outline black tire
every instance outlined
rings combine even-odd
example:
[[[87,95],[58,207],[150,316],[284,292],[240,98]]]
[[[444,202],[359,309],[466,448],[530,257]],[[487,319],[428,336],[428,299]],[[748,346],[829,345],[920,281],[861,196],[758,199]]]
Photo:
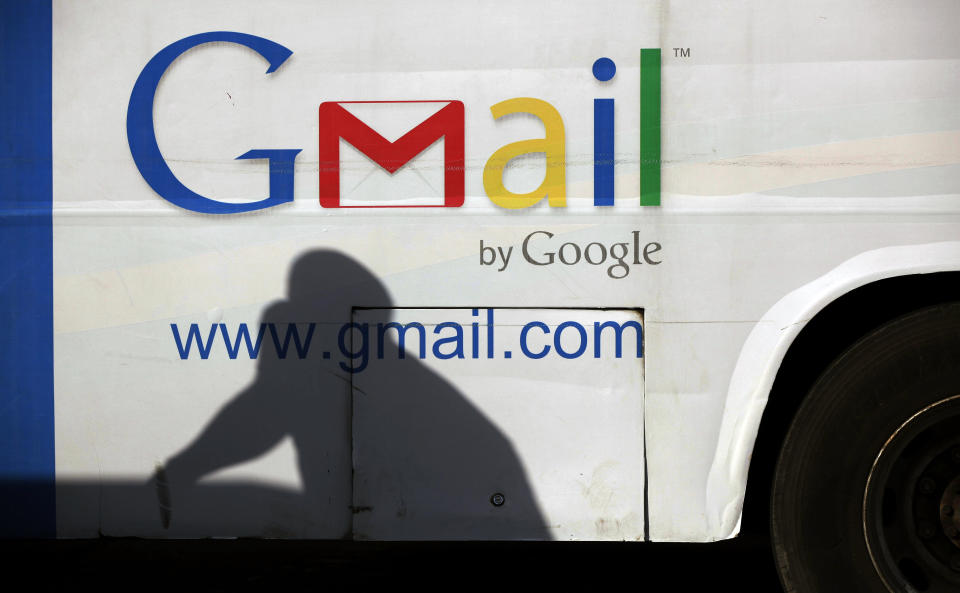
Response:
[[[960,523],[949,505],[960,502],[960,302],[918,310],[888,323],[865,336],[832,363],[807,394],[790,427],[775,470],[771,499],[771,529],[774,555],[784,590],[788,593],[859,592],[960,591]]]

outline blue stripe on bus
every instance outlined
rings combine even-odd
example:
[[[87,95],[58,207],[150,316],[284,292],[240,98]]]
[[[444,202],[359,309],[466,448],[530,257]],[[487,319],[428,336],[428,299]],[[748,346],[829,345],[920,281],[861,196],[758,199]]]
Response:
[[[53,537],[56,531],[53,372],[52,278],[52,191],[51,46],[52,12],[50,0],[35,0],[18,2],[0,2],[0,157],[0,352],[0,518],[0,536]]]

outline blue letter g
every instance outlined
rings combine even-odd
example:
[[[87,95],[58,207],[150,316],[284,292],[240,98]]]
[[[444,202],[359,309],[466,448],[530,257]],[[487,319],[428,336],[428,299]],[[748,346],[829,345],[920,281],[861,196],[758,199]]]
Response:
[[[231,32],[209,32],[184,38],[164,48],[149,61],[136,81],[130,98],[127,115],[127,135],[132,157],[142,176],[160,196],[179,207],[198,212],[224,214],[244,212],[270,207],[293,200],[294,160],[301,149],[250,150],[237,159],[268,159],[270,196],[263,200],[245,203],[226,203],[204,197],[190,190],[176,178],[165,162],[157,144],[153,120],[153,103],[157,87],[168,66],[179,56],[193,47],[210,42],[229,42],[243,45],[257,52],[269,63],[268,74],[278,69],[292,53],[289,49],[266,39],[247,34]]]

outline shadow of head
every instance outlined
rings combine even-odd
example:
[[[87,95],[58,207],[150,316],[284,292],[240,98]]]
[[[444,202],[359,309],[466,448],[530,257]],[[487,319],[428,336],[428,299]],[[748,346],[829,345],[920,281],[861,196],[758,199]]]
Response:
[[[265,346],[257,360],[261,374],[269,376],[268,380],[285,384],[285,393],[302,392],[317,392],[319,387],[312,377],[320,373],[339,374],[342,381],[348,381],[351,373],[365,369],[369,360],[370,328],[390,321],[392,301],[383,283],[365,266],[347,255],[333,250],[317,249],[301,254],[292,262],[288,276],[286,298],[271,304],[262,314],[260,326],[264,328]],[[365,310],[365,328],[353,323],[357,310]],[[395,355],[397,351],[387,339],[383,344],[387,351]],[[299,380],[304,385],[292,385]]]
[[[283,312],[298,312],[304,315],[302,321],[312,321],[318,319],[332,319],[349,320],[352,308],[391,308],[392,302],[386,289],[373,273],[360,263],[341,252],[323,249],[309,251],[297,257],[291,266],[287,284],[287,300],[288,310]]]

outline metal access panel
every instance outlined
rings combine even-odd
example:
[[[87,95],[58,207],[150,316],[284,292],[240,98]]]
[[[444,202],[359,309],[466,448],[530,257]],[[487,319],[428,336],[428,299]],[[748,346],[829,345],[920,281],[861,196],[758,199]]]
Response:
[[[634,310],[444,308],[440,309],[355,309],[351,343],[356,370],[352,375],[353,502],[353,534],[357,539],[642,540],[645,532],[644,377],[641,312]]]

